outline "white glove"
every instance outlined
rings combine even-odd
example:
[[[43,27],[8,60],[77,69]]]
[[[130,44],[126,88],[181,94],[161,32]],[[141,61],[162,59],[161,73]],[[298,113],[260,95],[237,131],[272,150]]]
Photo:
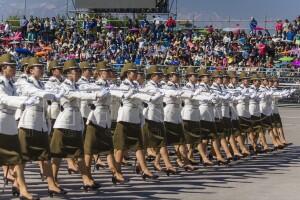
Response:
[[[183,93],[183,91],[177,91],[176,94],[176,96],[181,96]]]
[[[132,89],[131,89],[126,93],[124,94],[124,98],[131,98],[136,92],[136,90]]]
[[[201,93],[201,91],[199,89],[195,91],[193,95],[194,96],[200,95]]]
[[[229,93],[228,92],[225,96],[225,100],[229,100],[230,99],[232,95]]]
[[[39,102],[40,102],[38,97],[34,96],[30,97],[24,102],[25,107],[26,106],[31,106],[39,104]]]
[[[55,94],[55,99],[58,100],[62,98],[65,94],[65,91],[63,90],[59,90],[58,94]]]
[[[151,101],[155,101],[162,97],[161,93],[159,92],[157,93],[153,96],[151,97]]]
[[[109,90],[107,89],[103,89],[100,91],[96,92],[96,97],[99,98],[105,97],[105,96],[109,94]]]

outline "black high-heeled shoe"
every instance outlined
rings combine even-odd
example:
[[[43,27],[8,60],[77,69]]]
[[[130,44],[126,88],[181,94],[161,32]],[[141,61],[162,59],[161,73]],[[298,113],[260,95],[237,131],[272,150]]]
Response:
[[[201,164],[205,167],[209,167],[215,165],[213,164],[214,163],[204,162]]]
[[[104,169],[107,167],[105,164],[102,164],[98,163],[94,165],[96,166],[95,167],[97,171],[101,168]]]
[[[219,166],[224,165],[228,165],[228,162],[227,161],[217,160],[217,165]]]
[[[13,197],[19,197],[20,196],[20,192],[19,188],[18,188],[14,186],[12,188],[12,193]]]
[[[189,165],[185,165],[181,167],[187,172],[190,171],[194,171],[195,169],[195,168]]]
[[[149,176],[151,175],[145,174],[143,171],[142,176],[143,180],[145,181],[147,179],[153,180],[157,180],[159,177],[160,176],[153,174],[155,175]]]
[[[199,165],[199,161],[198,163],[197,161],[193,159],[189,159],[189,162],[193,165]]]
[[[128,178],[124,178],[124,180],[120,180],[117,178],[115,177],[117,176],[112,176],[112,183],[115,185],[120,184],[124,184],[129,182],[129,179]]]
[[[166,169],[162,170],[167,174],[165,175],[170,176],[170,174],[175,175],[179,174],[178,173],[178,172],[175,168],[175,170],[168,168],[170,169]]]
[[[146,161],[151,162],[155,160],[155,156],[151,155],[149,155],[146,157]]]
[[[135,170],[136,174],[140,174],[141,173],[141,169],[139,165],[138,164],[135,168]]]
[[[69,175],[74,174],[76,174],[80,172],[77,170],[73,170],[75,169],[68,168],[67,170],[69,174]]]
[[[239,155],[234,155],[233,160],[236,161],[241,159],[243,157]]]
[[[40,200],[40,197],[36,195],[37,196],[32,196],[32,198],[30,199],[26,197],[22,196],[19,197],[20,200]]]
[[[61,188],[60,187],[60,191],[59,192],[51,190],[48,189],[48,194],[50,198],[53,198],[55,196],[63,196],[67,194],[67,191]]]
[[[155,171],[162,171],[162,169],[160,169],[154,164],[153,163],[153,167]]]
[[[83,185],[83,188],[85,192],[91,191],[92,190],[96,190],[100,188],[102,186],[100,184],[96,183],[92,184],[94,185]]]

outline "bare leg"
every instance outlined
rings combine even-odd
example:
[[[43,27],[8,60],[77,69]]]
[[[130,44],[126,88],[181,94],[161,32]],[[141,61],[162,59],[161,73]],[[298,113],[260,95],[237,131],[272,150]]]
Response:
[[[121,165],[123,158],[123,151],[121,150],[115,150],[115,156],[116,166],[119,172],[121,173]]]
[[[205,146],[206,146],[204,143],[200,142],[197,146],[198,151],[203,161],[203,163],[213,164],[208,158],[206,154]]]
[[[25,182],[24,173],[24,167],[23,169],[22,165],[16,165],[14,169],[16,178],[20,192],[20,196],[27,197],[29,199],[33,198],[32,197],[32,196],[28,191],[27,186]]]
[[[166,169],[175,169],[172,165],[170,160],[169,158],[168,151],[166,146],[162,147],[160,149],[160,154],[163,159],[164,163],[165,163]]]
[[[137,150],[136,152],[136,156],[137,160],[139,163],[141,170],[146,174],[150,176],[154,176],[153,175],[149,170],[146,165],[144,154],[142,150]]]
[[[230,135],[229,142],[233,151],[234,155],[237,156],[242,156],[241,153],[240,153],[236,143],[234,135]]]
[[[225,160],[222,156],[221,152],[220,151],[220,143],[218,139],[213,139],[212,144],[212,146],[215,152],[217,160],[220,161],[226,162],[225,161]]]
[[[240,135],[237,136],[236,139],[238,143],[241,150],[242,154],[246,154],[250,155],[250,153],[245,145],[243,137],[244,136],[240,134]]]
[[[48,189],[53,191],[60,192],[61,190],[58,186],[53,177],[52,169],[51,166],[51,162],[49,161],[43,161],[42,163],[44,175],[47,177],[48,187]],[[57,172],[59,168],[57,166]]]
[[[68,158],[66,160],[68,164],[68,169],[71,169],[75,171],[78,171],[78,167],[75,162],[74,159]]]
[[[124,178],[122,173],[118,171],[113,153],[111,153],[107,155],[107,160],[109,168],[111,171],[114,177],[115,176],[118,180],[123,181],[124,181]]]
[[[225,138],[223,137],[222,136],[220,140],[221,144],[221,145],[225,152],[227,159],[232,158],[232,156],[230,150],[228,146],[228,144]]]

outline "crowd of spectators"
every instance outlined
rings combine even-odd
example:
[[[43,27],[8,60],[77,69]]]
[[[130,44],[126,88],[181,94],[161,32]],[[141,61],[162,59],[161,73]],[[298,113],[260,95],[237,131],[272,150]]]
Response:
[[[73,18],[66,19],[58,17],[47,18],[30,17],[21,19],[19,28],[12,30],[8,22],[3,24],[0,28],[1,41],[0,50],[10,52],[19,58],[31,53],[42,57],[46,60],[54,59],[65,60],[73,57],[79,61],[87,60],[93,63],[102,60],[107,60],[117,66],[131,61],[141,65],[149,65],[156,64],[160,65],[197,66],[210,66],[216,68],[232,68],[245,67],[251,70],[260,67],[272,68],[283,56],[292,56],[294,60],[300,59],[300,16],[293,21],[285,20],[276,20],[273,31],[257,28],[259,24],[253,17],[249,21],[249,28],[235,28],[230,31],[222,29],[218,29],[211,25],[200,29],[195,27],[191,28],[179,28],[176,20],[170,17],[165,21],[155,15],[151,20],[144,19],[140,20],[128,19],[126,26],[115,27],[105,16],[90,17],[86,16],[80,20]],[[20,36],[16,41],[12,40],[16,35]]]

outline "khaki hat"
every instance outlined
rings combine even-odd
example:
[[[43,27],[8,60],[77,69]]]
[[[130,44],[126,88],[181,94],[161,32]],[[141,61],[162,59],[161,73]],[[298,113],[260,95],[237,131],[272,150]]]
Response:
[[[222,78],[223,76],[222,72],[220,71],[213,71],[212,76],[212,78]]]
[[[79,63],[79,67],[83,70],[84,69],[92,69],[92,67],[89,62],[85,61]]]
[[[120,72],[121,77],[125,76],[125,74],[129,71],[136,71],[137,73],[137,68],[135,64],[133,63],[126,63],[121,70],[121,74]]]
[[[199,77],[206,76],[211,76],[211,75],[206,69],[202,68],[198,71],[198,75]]]
[[[163,73],[159,68],[158,66],[151,66],[147,69],[147,73],[146,78],[149,79],[152,74],[158,74],[163,75]]]
[[[63,66],[59,64],[57,60],[53,60],[49,62],[48,70],[50,73],[52,69],[63,69]]]
[[[223,78],[230,78],[228,73],[226,72],[228,71],[222,70],[221,73],[223,76]]]
[[[167,74],[167,67],[163,67],[162,70],[163,75],[166,76]]]
[[[36,66],[40,67],[43,67],[44,65],[45,64],[41,63],[38,57],[31,57],[28,62],[28,68],[31,68]]]
[[[72,69],[80,69],[80,68],[75,60],[68,60],[64,63],[63,70],[65,72]]]
[[[256,73],[252,74],[252,75],[250,79],[252,81],[256,80],[260,80],[261,78],[257,75],[259,74]]]
[[[238,77],[235,71],[227,71],[227,75],[231,78],[237,78]]]
[[[263,80],[268,78],[266,76],[264,73],[260,73],[259,72],[258,77]]]
[[[186,75],[185,73],[186,76],[193,75],[197,75],[198,73],[196,71],[197,68],[195,67],[188,67],[186,70]]]
[[[112,71],[112,69],[111,65],[109,65],[107,61],[100,61],[102,62],[98,62],[96,65],[96,70],[99,71]]]
[[[169,75],[174,74],[179,75],[179,73],[177,69],[177,67],[173,66],[171,66],[167,68],[167,75]]]
[[[250,78],[246,72],[242,72],[239,74],[239,78],[240,80],[245,79],[249,79]]]
[[[22,68],[28,65],[29,61],[29,59],[32,57],[26,57],[22,58],[20,62],[21,66],[21,68]]]
[[[16,61],[14,60],[12,55],[10,54],[2,54],[4,55],[0,56],[0,66],[5,65],[9,65],[16,66]]]

